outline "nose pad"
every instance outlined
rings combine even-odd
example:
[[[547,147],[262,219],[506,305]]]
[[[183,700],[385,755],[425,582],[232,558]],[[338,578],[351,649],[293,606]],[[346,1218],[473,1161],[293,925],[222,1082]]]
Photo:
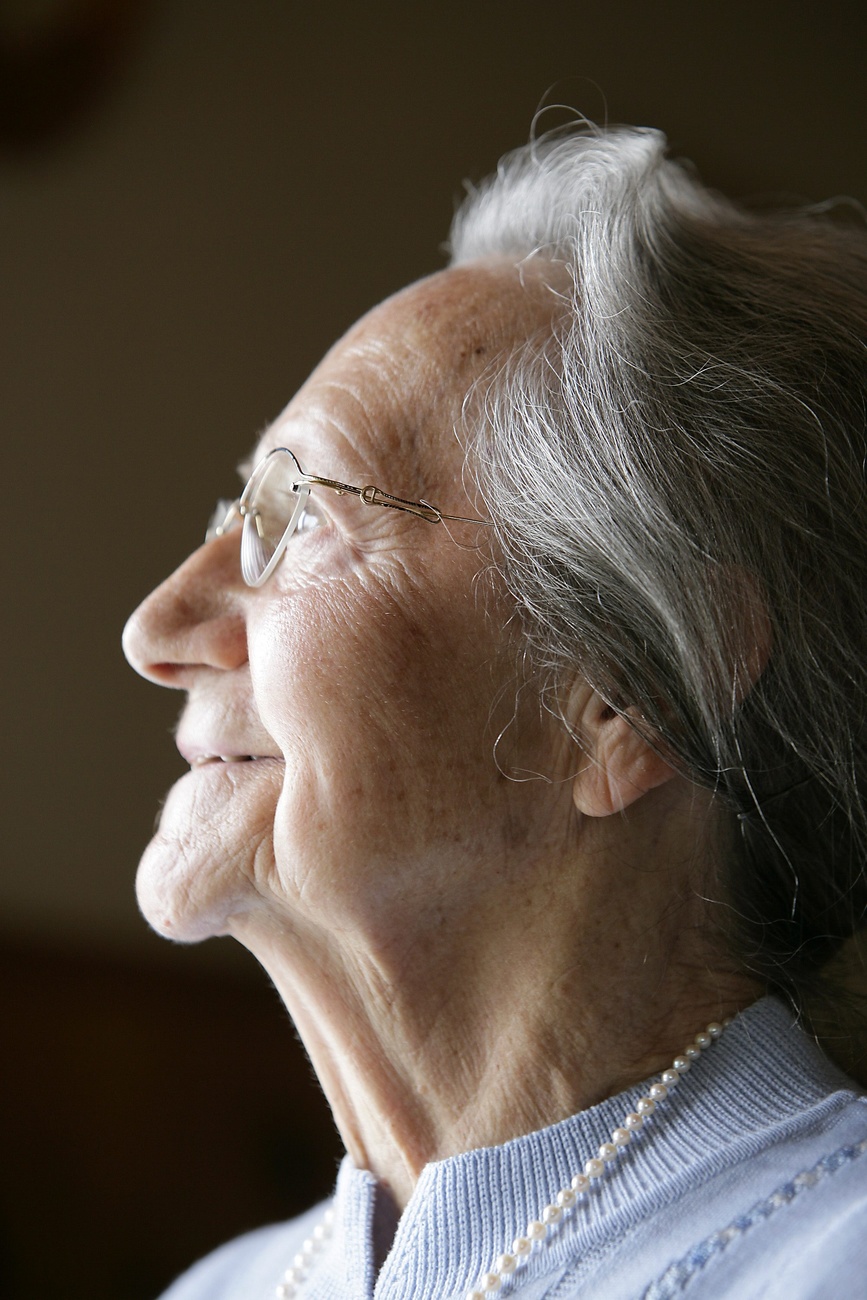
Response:
[[[200,546],[185,562],[145,599],[128,620],[122,636],[123,651],[130,665],[142,676],[158,684],[184,689],[198,669],[233,670],[248,660],[244,601],[247,590],[240,576],[238,537],[234,531]]]
[[[207,527],[205,537],[206,542],[214,541],[241,526],[243,520],[240,507],[240,500],[219,499],[216,504]]]

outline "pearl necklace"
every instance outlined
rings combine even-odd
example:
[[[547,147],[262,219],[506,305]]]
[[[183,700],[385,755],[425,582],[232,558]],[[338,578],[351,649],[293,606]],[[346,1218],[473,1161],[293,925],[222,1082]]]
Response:
[[[482,1274],[476,1287],[467,1293],[466,1300],[482,1300],[496,1292],[529,1257],[534,1249],[575,1207],[580,1197],[587,1193],[593,1181],[598,1180],[683,1076],[731,1022],[728,1018],[721,1024],[713,1022],[696,1037],[649,1088],[647,1094],[637,1102],[635,1111],[626,1115],[620,1127],[614,1129],[609,1140],[601,1144],[595,1157],[588,1159],[583,1170],[572,1177],[570,1185],[558,1191],[552,1202],[544,1206],[538,1218],[529,1222],[523,1235],[514,1240],[510,1251],[501,1254],[488,1270]],[[330,1207],[304,1244],[276,1289],[277,1300],[296,1300],[315,1258],[331,1235],[335,1213]]]

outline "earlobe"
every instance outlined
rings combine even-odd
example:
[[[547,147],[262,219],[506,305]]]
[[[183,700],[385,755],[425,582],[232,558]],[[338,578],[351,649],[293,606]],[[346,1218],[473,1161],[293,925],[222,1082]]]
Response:
[[[573,801],[578,811],[587,816],[602,817],[623,811],[649,791],[664,784],[675,776],[674,769],[631,721],[628,709],[625,715],[617,714],[594,691],[583,712],[581,731],[585,752],[585,764],[573,780]]]

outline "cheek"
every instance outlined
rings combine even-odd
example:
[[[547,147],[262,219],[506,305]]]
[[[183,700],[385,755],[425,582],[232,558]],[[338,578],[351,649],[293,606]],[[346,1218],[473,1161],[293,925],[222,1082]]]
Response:
[[[473,837],[498,784],[487,721],[494,686],[489,668],[470,649],[464,620],[430,610],[419,600],[400,602],[388,589],[333,583],[303,597],[282,600],[267,607],[261,625],[250,630],[250,655],[254,689],[263,722],[285,755],[285,778],[275,825],[275,855],[281,891],[314,907],[325,896],[333,908],[340,897],[349,905],[383,909],[386,895],[406,887],[408,859],[418,868],[433,869],[445,853],[452,856]]]
[[[423,763],[433,747],[440,754],[486,728],[490,703],[497,689],[492,649],[483,644],[487,623],[469,596],[451,603],[426,601],[422,592],[403,593],[385,581],[354,579],[329,582],[263,606],[260,617],[248,629],[253,690],[264,727],[281,744],[290,748],[314,746],[321,762],[341,764],[354,752],[379,753],[384,761],[399,753]]]

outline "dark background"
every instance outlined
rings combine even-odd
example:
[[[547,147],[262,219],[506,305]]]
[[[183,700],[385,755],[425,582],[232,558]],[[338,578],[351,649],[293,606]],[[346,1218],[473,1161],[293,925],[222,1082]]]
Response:
[[[119,633],[128,611],[199,540],[214,497],[234,492],[234,466],[333,339],[370,304],[443,263],[440,249],[464,177],[478,179],[526,136],[540,102],[566,100],[593,118],[661,126],[710,183],[742,197],[781,193],[813,200],[846,193],[867,201],[865,23],[863,3],[587,4],[531,3],[291,3],[286,0],[0,0],[0,417],[5,461],[3,866],[0,875],[0,987],[5,1005],[0,1046],[0,1295],[6,1300],[149,1300],[186,1262],[236,1231],[297,1210],[330,1186],[338,1147],[300,1049],[265,977],[227,942],[180,950],[149,934],[135,909],[131,881],[161,796],[182,768],[168,733],[180,701],[135,679],[120,657]]]

